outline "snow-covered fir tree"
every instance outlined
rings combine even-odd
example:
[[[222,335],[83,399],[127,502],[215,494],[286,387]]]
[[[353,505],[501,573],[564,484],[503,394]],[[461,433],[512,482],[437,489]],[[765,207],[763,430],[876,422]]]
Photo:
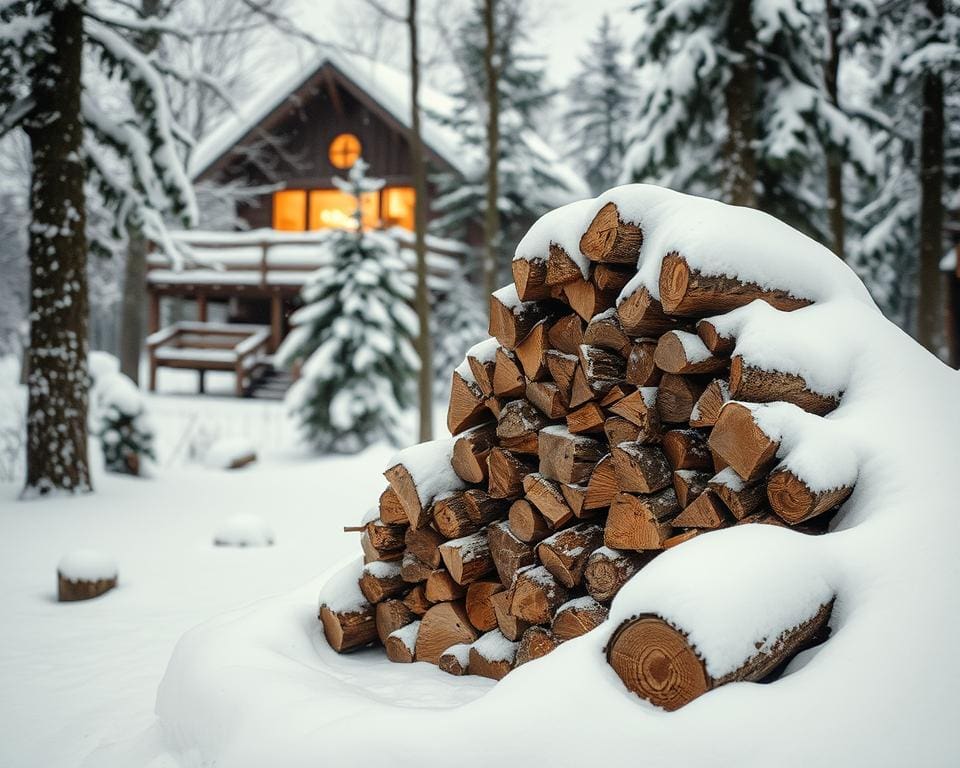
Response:
[[[325,246],[330,262],[314,272],[300,294],[304,305],[291,316],[293,328],[278,350],[274,362],[284,368],[299,366],[300,377],[287,393],[287,407],[300,423],[304,436],[321,452],[355,452],[380,439],[402,441],[402,411],[413,404],[415,377],[418,361],[413,342],[418,332],[417,316],[409,304],[413,297],[412,281],[393,238],[384,233],[365,231],[361,224],[360,195],[383,187],[383,180],[366,177],[367,164],[360,158],[350,170],[347,179],[334,179],[336,186],[356,198],[353,230],[332,231]]]
[[[593,192],[598,193],[614,185],[620,179],[626,142],[626,134],[635,105],[634,69],[624,63],[623,42],[613,29],[608,15],[604,15],[595,36],[590,42],[587,55],[580,58],[580,70],[572,79],[567,90],[570,105],[566,112],[564,121],[569,142],[571,160],[586,178]]]
[[[119,361],[111,355],[101,352],[91,352],[89,362],[91,381],[90,417],[92,433],[100,440],[106,470],[120,474],[141,475],[146,460],[157,461],[154,449],[154,429],[147,413],[145,399],[133,381],[120,372]]]

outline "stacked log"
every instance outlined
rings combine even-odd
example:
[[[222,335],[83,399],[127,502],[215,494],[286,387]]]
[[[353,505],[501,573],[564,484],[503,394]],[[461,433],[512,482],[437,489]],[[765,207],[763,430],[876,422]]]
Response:
[[[474,348],[453,374],[448,423],[453,439],[429,442],[400,452],[385,473],[389,485],[380,498],[379,517],[363,527],[365,568],[359,586],[377,616],[377,632],[367,631],[361,638],[386,644],[391,659],[428,661],[455,675],[478,674],[496,679],[601,624],[620,587],[659,554],[704,533],[739,524],[778,524],[816,533],[852,488],[820,489],[780,461],[778,439],[765,433],[755,415],[754,404],[786,401],[820,416],[838,404],[838,398],[810,391],[800,376],[762,369],[736,355],[736,339],[719,332],[716,315],[761,299],[784,311],[808,304],[785,291],[698,273],[676,252],[664,257],[658,290],[664,304],[646,287],[623,289],[635,269],[643,232],[621,220],[613,203],[603,207],[580,242],[581,254],[589,259],[588,278],[564,248],[554,245],[538,260],[514,261],[515,282],[491,296],[490,339]],[[630,666],[630,647],[668,632],[651,616],[640,629],[618,632],[625,639],[609,657],[622,667]],[[327,610],[323,624],[337,636],[351,631]],[[704,678],[695,659],[688,663],[698,673],[697,692],[720,683]],[[794,652],[798,644],[786,642],[782,656]]]

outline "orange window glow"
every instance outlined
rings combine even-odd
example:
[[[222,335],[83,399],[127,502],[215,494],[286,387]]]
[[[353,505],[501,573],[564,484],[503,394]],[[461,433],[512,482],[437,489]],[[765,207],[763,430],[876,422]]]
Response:
[[[273,193],[273,228],[277,230],[290,231],[302,231],[306,229],[306,190],[283,190]]]
[[[398,226],[412,231],[415,227],[415,190],[411,187],[388,187],[383,190],[383,217],[385,226]]]
[[[335,137],[329,146],[328,153],[329,160],[333,166],[339,169],[348,169],[352,167],[361,154],[361,144],[358,138],[352,134],[344,133]]]
[[[310,213],[309,228],[313,230],[331,228],[349,229],[354,227],[353,215],[355,208],[355,199],[350,195],[339,190],[310,190]],[[379,192],[370,192],[361,195],[361,208],[362,226],[366,229],[377,227],[379,223]]]

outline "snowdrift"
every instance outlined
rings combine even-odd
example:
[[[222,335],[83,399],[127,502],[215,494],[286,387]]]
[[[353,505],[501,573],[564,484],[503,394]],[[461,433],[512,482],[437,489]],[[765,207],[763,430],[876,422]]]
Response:
[[[958,629],[958,561],[953,550],[960,526],[949,478],[958,454],[952,442],[960,427],[958,376],[882,317],[853,273],[830,252],[765,214],[634,184],[552,212],[535,225],[518,249],[518,259],[534,263],[558,245],[583,276],[590,271],[579,240],[600,210],[613,202],[621,220],[639,225],[644,233],[635,274],[620,291],[617,310],[628,318],[640,293],[645,301],[687,301],[661,294],[661,271],[668,254],[682,254],[693,280],[750,283],[766,297],[714,318],[717,332],[737,339],[733,352],[755,369],[801,376],[809,393],[836,400],[824,416],[784,403],[744,405],[761,431],[776,443],[780,466],[803,478],[812,494],[856,484],[826,534],[815,536],[773,525],[740,525],[700,534],[658,555],[626,583],[613,600],[606,622],[496,683],[479,677],[451,677],[430,664],[390,664],[379,649],[339,656],[329,648],[316,617],[318,588],[322,604],[344,610],[358,606],[359,561],[350,563],[296,592],[227,615],[195,629],[180,641],[159,691],[157,710],[167,747],[187,765],[259,766],[362,765],[380,759],[395,765],[552,763],[571,766],[600,759],[656,765],[955,765],[960,759],[956,689],[960,670],[951,642]],[[635,616],[653,614],[682,629],[712,679],[722,677],[831,599],[830,639],[796,656],[776,682],[764,685],[735,682],[708,692],[671,714],[630,692],[607,661],[606,649],[618,627]],[[690,339],[683,345],[688,362],[702,361],[702,350]],[[508,310],[522,304],[514,288],[499,295]]]

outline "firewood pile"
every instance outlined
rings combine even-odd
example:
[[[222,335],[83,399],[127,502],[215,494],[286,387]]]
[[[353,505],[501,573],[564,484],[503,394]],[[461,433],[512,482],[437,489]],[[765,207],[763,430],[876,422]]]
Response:
[[[782,290],[697,272],[679,252],[664,255],[659,274],[659,300],[642,284],[631,290],[644,233],[638,225],[623,220],[613,202],[604,205],[580,238],[578,260],[554,241],[545,253],[513,261],[514,282],[491,296],[490,339],[475,346],[454,373],[447,421],[453,439],[421,444],[400,452],[385,474],[389,484],[380,497],[378,516],[359,527],[365,563],[359,585],[366,603],[341,612],[322,605],[320,615],[329,644],[340,653],[381,642],[392,662],[427,661],[454,675],[473,674],[496,679],[600,625],[623,584],[660,554],[707,532],[732,526],[770,524],[819,534],[852,487],[821,489],[783,464],[778,436],[767,434],[754,417],[755,404],[782,401],[821,416],[839,406],[838,398],[816,392],[797,374],[763,369],[738,356],[723,314],[758,299],[787,312],[811,303]],[[724,681],[763,679],[801,649],[822,638],[831,607],[827,605],[805,623],[780,637],[772,650],[723,680],[710,680],[683,634],[656,616],[641,616],[617,629],[607,647],[608,659],[630,689],[671,710]],[[680,689],[660,697],[656,653],[675,659]]]

